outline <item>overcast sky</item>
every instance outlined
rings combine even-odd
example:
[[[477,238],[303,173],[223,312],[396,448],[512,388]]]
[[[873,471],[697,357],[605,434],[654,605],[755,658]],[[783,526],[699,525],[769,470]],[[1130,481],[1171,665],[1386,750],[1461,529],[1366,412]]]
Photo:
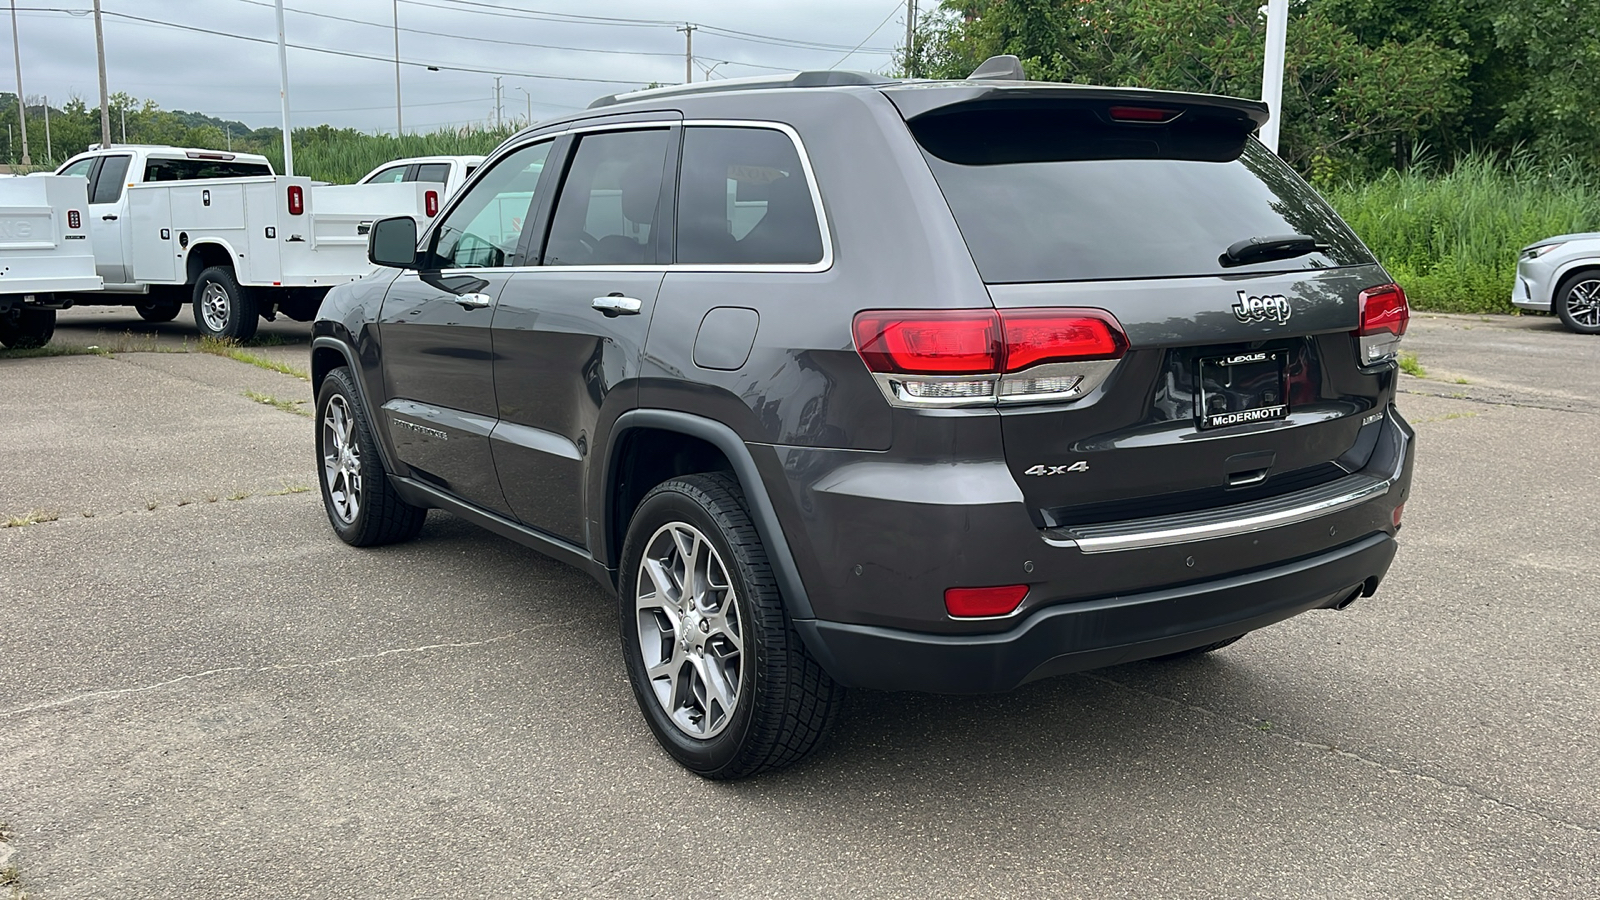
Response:
[[[673,24],[694,23],[695,79],[741,77],[798,69],[887,70],[893,63],[889,51],[904,40],[904,11],[896,0],[751,0],[735,3],[704,0],[590,0],[398,0],[404,128],[421,132],[493,120],[494,75],[502,74],[504,116],[536,120],[586,106],[594,97],[655,83],[680,83],[684,76],[684,37]],[[102,0],[109,87],[170,108],[202,112],[259,127],[279,123],[275,13],[272,0]],[[297,127],[326,123],[372,131],[395,130],[394,0],[284,0],[293,125]],[[98,90],[91,0],[16,0],[24,92],[30,99],[45,95],[58,107],[74,94],[97,106]],[[15,91],[13,60],[6,58],[0,76],[4,91]]]

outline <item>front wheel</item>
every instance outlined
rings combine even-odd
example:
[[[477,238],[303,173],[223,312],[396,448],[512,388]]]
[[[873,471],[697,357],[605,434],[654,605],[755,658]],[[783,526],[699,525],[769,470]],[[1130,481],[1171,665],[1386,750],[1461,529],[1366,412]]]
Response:
[[[317,394],[316,450],[322,473],[321,492],[329,522],[340,538],[352,546],[374,546],[411,540],[421,531],[428,510],[407,504],[396,492],[379,458],[375,438],[362,406],[355,381],[348,368],[342,366],[329,373]]]
[[[56,310],[49,308],[21,307],[9,313],[0,312],[0,346],[11,349],[25,349],[41,347],[48,343],[53,335],[56,321]]]
[[[247,340],[254,336],[259,322],[257,304],[253,293],[239,285],[231,268],[218,266],[205,269],[201,272],[194,286],[193,303],[195,322],[202,335],[218,339]]]
[[[1600,334],[1600,272],[1585,272],[1574,276],[1563,283],[1558,289],[1555,296],[1555,309],[1564,325],[1572,331],[1582,334]]]
[[[724,474],[700,474],[667,481],[647,494],[630,522],[624,548],[620,601],[621,637],[629,678],[643,715],[661,745],[683,766],[709,779],[734,779],[781,768],[799,761],[817,748],[842,707],[844,692],[808,653],[790,622],[763,547],[748,515],[738,483]]]

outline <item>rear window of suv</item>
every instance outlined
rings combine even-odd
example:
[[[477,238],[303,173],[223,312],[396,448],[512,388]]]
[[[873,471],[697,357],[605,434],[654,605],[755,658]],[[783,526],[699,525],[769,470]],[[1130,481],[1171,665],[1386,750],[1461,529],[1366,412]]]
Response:
[[[1020,109],[989,108],[928,114],[909,122],[986,283],[1010,283],[1172,277],[1296,270],[1371,263],[1370,255],[1334,211],[1279,158],[1237,129],[1195,115],[1164,125],[1110,123],[1092,108],[1055,106]],[[1303,256],[1227,266],[1221,256],[1231,244],[1251,238],[1292,234],[1314,237],[1323,249]]]

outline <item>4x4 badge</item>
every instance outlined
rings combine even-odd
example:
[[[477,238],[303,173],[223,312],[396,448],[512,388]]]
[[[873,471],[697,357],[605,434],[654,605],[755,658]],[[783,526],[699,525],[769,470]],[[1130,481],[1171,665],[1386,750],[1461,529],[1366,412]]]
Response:
[[[1238,300],[1231,308],[1237,319],[1243,323],[1263,321],[1274,321],[1280,324],[1286,324],[1292,314],[1292,308],[1286,297],[1282,295],[1249,296],[1243,291],[1237,291]]]
[[[1088,461],[1081,460],[1068,465],[1059,465],[1053,466],[1035,465],[1025,470],[1022,474],[1030,476],[1041,476],[1056,475],[1068,473],[1087,472],[1089,468]]]

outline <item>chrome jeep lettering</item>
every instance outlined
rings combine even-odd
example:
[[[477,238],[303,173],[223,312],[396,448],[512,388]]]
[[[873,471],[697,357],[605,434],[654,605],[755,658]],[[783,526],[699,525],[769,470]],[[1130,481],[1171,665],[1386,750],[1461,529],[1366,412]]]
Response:
[[[1249,296],[1243,291],[1237,291],[1238,299],[1231,309],[1237,319],[1243,323],[1270,321],[1285,325],[1292,314],[1292,308],[1287,298],[1282,295]]]

